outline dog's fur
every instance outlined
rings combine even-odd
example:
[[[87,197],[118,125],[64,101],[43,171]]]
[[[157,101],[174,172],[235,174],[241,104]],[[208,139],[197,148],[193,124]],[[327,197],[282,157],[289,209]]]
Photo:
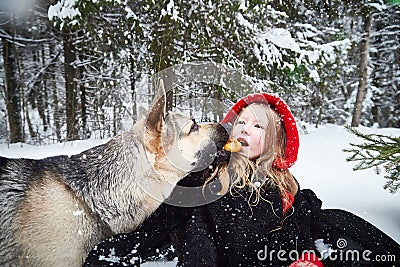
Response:
[[[210,124],[198,125],[189,118],[165,110],[166,94],[161,80],[159,91],[147,117],[136,123],[130,131],[118,136],[107,143],[87,150],[77,155],[52,157],[41,160],[0,158],[0,266],[81,266],[88,252],[100,241],[115,234],[132,231],[168,197],[176,183],[199,165],[202,155],[209,156],[210,148],[221,149],[227,140],[228,134],[220,124]]]

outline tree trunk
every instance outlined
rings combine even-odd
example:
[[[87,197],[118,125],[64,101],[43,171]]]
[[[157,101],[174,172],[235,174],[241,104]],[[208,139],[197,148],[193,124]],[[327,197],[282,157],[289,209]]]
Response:
[[[60,109],[58,96],[56,78],[56,74],[55,76],[56,71],[53,65],[49,66],[49,74],[48,78],[49,84],[49,93],[51,93],[51,102],[53,113],[53,117],[56,137],[58,142],[61,142],[62,138],[61,129],[61,124],[62,110]],[[56,53],[54,45],[50,43],[49,46],[49,56],[51,56]]]
[[[48,108],[49,102],[49,98],[47,82],[47,76],[44,72],[42,75],[43,91],[43,106],[44,112],[42,120],[43,120],[43,130],[46,132],[48,130],[50,123],[49,112]],[[44,67],[46,63],[46,59],[45,48],[43,44],[41,47],[41,53],[42,59],[41,57],[42,63],[40,64]]]
[[[370,37],[372,25],[372,15],[368,15],[365,19],[364,30],[364,36],[361,42],[360,47],[360,60],[358,65],[359,75],[359,81],[358,88],[355,105],[354,107],[352,120],[351,125],[353,127],[358,127],[360,123],[362,112],[363,103],[367,92],[368,69],[369,57],[369,47]]]
[[[58,142],[61,142],[62,138],[60,121],[61,113],[59,106],[59,102],[57,92],[56,82],[52,82],[53,86],[52,87],[53,92],[52,93],[53,105],[54,111],[53,116],[54,118],[55,130]]]
[[[174,35],[174,28],[173,21],[167,16],[163,16],[160,23],[155,26],[153,30],[153,40],[150,49],[154,55],[152,67],[157,75],[152,77],[161,78],[164,80],[164,85],[167,92],[166,110],[172,110],[174,97],[173,92],[174,69],[167,69],[173,65],[171,59],[175,57],[173,56],[175,53],[173,45]],[[159,84],[156,80],[154,84]],[[158,87],[154,89],[157,91]]]
[[[135,123],[137,121],[138,117],[137,111],[136,96],[136,90],[135,85],[136,81],[140,76],[137,77],[135,73],[135,65],[133,59],[131,59],[130,62],[130,80],[132,100],[132,115],[133,123]]]
[[[66,97],[66,111],[67,133],[66,141],[75,140],[78,138],[77,130],[76,107],[77,103],[76,98],[76,80],[75,82],[76,74],[76,70],[73,65],[73,64],[76,59],[76,57],[74,49],[73,38],[72,34],[67,31],[64,34],[63,42],[64,48],[64,57],[65,75]]]
[[[214,113],[214,122],[218,122],[222,120],[224,116],[223,115],[223,110],[221,105],[216,105],[215,109],[213,113]],[[222,89],[223,91],[222,86],[218,85],[217,87],[216,85],[216,91],[214,97],[214,99],[218,100],[220,104],[221,102],[222,104],[222,95],[223,97]]]
[[[4,38],[2,38],[3,52],[4,67],[5,77],[5,93],[6,107],[8,116],[8,120],[10,129],[10,143],[24,142],[23,126],[22,119],[22,114],[21,93],[19,89],[18,79],[17,74],[17,63],[15,49],[15,45],[11,42]]]
[[[85,139],[90,137],[89,136],[90,132],[88,128],[87,121],[87,116],[88,118],[87,111],[87,94],[85,84],[80,84],[80,93],[81,109],[82,127],[82,129],[84,136]]]
[[[32,123],[30,119],[29,113],[27,107],[25,110],[25,116],[28,128],[28,130],[32,139],[35,139],[37,137],[37,133],[33,127]]]
[[[37,79],[33,85],[34,89],[33,88],[36,100],[37,108],[40,119],[41,118],[43,126],[43,130],[47,132],[47,127],[48,127],[46,119],[46,106],[45,104],[47,100],[45,98],[46,92],[45,94],[46,88],[45,80],[43,74],[41,74]],[[36,50],[34,54],[33,61],[35,62],[36,66],[44,66],[45,63],[44,60],[41,63],[41,56],[39,50]]]

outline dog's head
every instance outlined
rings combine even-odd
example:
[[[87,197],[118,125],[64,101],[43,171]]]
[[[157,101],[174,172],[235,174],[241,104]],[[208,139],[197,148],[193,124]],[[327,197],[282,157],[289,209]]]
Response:
[[[222,148],[229,138],[228,133],[222,125],[218,123],[199,124],[194,120],[181,114],[165,110],[168,94],[164,88],[162,79],[159,83],[159,88],[154,101],[151,107],[145,123],[145,146],[149,152],[155,154],[155,167],[158,168],[177,170],[183,174],[195,171],[200,171],[208,167],[212,162],[219,161],[223,158],[228,158]]]

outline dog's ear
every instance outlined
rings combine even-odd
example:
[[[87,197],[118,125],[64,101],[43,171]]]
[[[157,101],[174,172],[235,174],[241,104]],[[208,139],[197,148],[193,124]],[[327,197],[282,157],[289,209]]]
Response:
[[[167,95],[166,91],[165,90],[164,83],[162,79],[160,79],[159,82],[158,89],[155,95],[155,99],[154,99],[146,120],[146,129],[149,131],[157,133],[161,133],[164,122],[164,119],[167,113],[166,109]]]

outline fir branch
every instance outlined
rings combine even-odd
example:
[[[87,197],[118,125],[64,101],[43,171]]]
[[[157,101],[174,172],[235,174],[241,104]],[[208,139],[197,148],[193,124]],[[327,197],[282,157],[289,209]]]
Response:
[[[365,134],[351,127],[345,127],[352,133],[364,140],[364,143],[359,144],[349,143],[354,148],[342,150],[352,154],[345,160],[355,162],[357,163],[353,168],[354,171],[372,168],[375,168],[375,171],[378,175],[381,171],[382,167],[385,171],[386,175],[383,177],[388,180],[384,186],[384,188],[389,190],[392,194],[396,192],[400,189],[400,137],[395,137],[377,134]]]

